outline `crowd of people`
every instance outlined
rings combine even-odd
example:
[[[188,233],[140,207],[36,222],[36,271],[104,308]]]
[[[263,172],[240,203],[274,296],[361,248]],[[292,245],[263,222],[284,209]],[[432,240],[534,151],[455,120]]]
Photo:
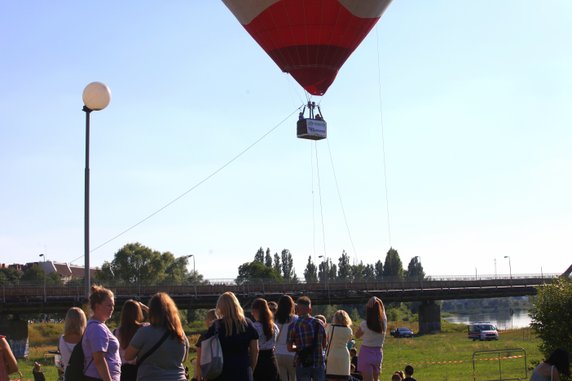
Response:
[[[323,381],[348,380],[379,381],[383,359],[383,348],[387,326],[387,319],[383,302],[378,297],[372,297],[367,301],[365,318],[354,333],[352,320],[345,310],[337,310],[329,324],[323,315],[312,315],[312,302],[307,296],[300,297],[295,301],[288,295],[282,296],[277,303],[260,298],[255,299],[250,306],[250,320],[233,292],[225,292],[219,297],[215,308],[208,311],[206,317],[206,332],[200,336],[196,344],[197,356],[191,381],[202,381],[206,379],[201,372],[201,346],[215,336],[219,339],[223,357],[222,371],[215,381]],[[83,353],[83,374],[85,380],[122,381],[187,381],[190,377],[184,364],[189,354],[189,342],[184,332],[176,304],[168,294],[159,292],[151,297],[148,305],[134,300],[127,300],[122,307],[119,326],[111,332],[106,323],[111,317],[115,308],[113,291],[100,286],[93,286],[89,301],[91,316],[89,320],[82,309],[73,307],[68,310],[64,324],[64,332],[59,340],[63,380],[77,345],[81,346]],[[570,363],[567,351],[559,349],[534,369],[530,381],[560,381],[560,375],[570,376]],[[9,374],[18,372],[17,362],[4,336],[0,336],[0,381],[9,381]],[[391,373],[391,381],[415,381],[413,366],[407,365],[404,369]],[[354,338],[362,341],[358,352]]]

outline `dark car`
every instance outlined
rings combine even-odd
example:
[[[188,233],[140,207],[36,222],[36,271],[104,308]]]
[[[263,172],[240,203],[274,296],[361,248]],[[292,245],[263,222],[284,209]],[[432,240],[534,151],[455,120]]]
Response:
[[[405,338],[410,338],[414,336],[414,335],[413,331],[408,328],[404,327],[399,327],[394,330],[391,331],[390,334],[395,337],[398,338],[404,337]]]

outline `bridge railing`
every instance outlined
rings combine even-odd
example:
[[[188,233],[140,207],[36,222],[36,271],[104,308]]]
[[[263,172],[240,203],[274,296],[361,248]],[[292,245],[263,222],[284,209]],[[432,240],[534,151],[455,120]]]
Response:
[[[447,279],[431,277],[414,280],[387,278],[383,280],[364,280],[352,281],[336,280],[315,283],[295,282],[269,282],[265,280],[258,280],[237,284],[233,282],[220,281],[198,284],[181,285],[169,284],[150,285],[136,284],[104,284],[115,292],[117,297],[134,297],[143,299],[157,292],[165,292],[175,295],[185,295],[191,297],[207,296],[215,297],[227,291],[231,291],[243,295],[273,295],[293,293],[302,294],[310,294],[326,291],[333,294],[337,293],[356,292],[366,293],[385,292],[399,290],[447,290],[479,288],[520,287],[529,287],[539,285],[549,281],[555,277],[544,274],[540,277],[536,275],[528,277],[520,276],[515,276],[507,278],[459,278]],[[83,296],[83,286],[77,284],[64,286],[53,286],[34,283],[22,283],[15,286],[2,286],[2,300],[21,301],[41,300],[48,301],[53,298],[63,298],[67,300],[81,300]]]

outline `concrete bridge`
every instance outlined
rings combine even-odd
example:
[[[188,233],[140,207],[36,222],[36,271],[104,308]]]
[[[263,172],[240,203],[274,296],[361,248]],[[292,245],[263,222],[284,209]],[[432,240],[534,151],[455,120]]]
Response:
[[[117,286],[105,285],[114,291],[116,298],[116,305],[120,308],[124,301],[131,298],[146,302],[151,295],[159,291],[166,292],[174,299],[180,309],[214,308],[219,295],[226,291],[233,291],[244,306],[248,306],[255,298],[262,297],[268,300],[277,300],[285,293],[295,298],[302,295],[308,295],[316,305],[325,304],[363,304],[372,296],[378,296],[385,302],[422,301],[419,314],[420,329],[422,333],[440,330],[440,306],[434,302],[439,300],[504,297],[532,295],[536,294],[538,286],[551,282],[556,276],[537,275],[523,276],[514,275],[510,277],[491,277],[473,278],[405,280],[359,281],[350,282],[336,281],[320,283],[270,283],[261,280],[238,285],[230,281],[196,285],[156,285],[152,286],[142,285]],[[2,287],[0,315],[34,313],[64,313],[69,307],[82,305],[85,301],[83,286],[61,286],[55,287],[39,285],[23,286],[14,287]]]

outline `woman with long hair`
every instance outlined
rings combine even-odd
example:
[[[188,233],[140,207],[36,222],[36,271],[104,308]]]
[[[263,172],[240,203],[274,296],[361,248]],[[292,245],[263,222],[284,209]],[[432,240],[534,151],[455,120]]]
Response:
[[[252,304],[251,311],[256,322],[253,324],[259,336],[258,342],[259,350],[258,360],[253,375],[254,381],[278,381],[278,369],[274,352],[277,337],[279,331],[274,321],[273,315],[266,300],[261,298],[256,298]]]
[[[549,358],[540,363],[533,371],[530,381],[560,381],[561,379],[560,375],[570,376],[570,359],[567,351],[559,348],[552,352]]]
[[[222,374],[215,381],[252,381],[252,371],[256,366],[258,358],[258,340],[259,336],[251,321],[245,317],[244,312],[236,296],[231,292],[224,292],[218,299],[216,306],[216,313],[219,318],[212,324],[204,338],[204,340],[218,333],[222,349],[224,361]]]
[[[143,327],[145,325],[143,311],[148,311],[148,307],[138,301],[130,299],[123,304],[120,317],[120,324],[113,332],[118,339],[120,344],[119,352],[122,363],[121,368],[121,381],[136,381],[137,377],[137,368],[135,360],[129,361],[125,359],[125,352],[131,340],[139,328]]]
[[[151,381],[155,380],[170,381],[186,381],[185,368],[183,364],[186,360],[189,349],[189,344],[181,323],[177,306],[168,294],[160,292],[152,296],[149,302],[149,309],[148,313],[150,325],[139,328],[131,340],[125,352],[125,359],[129,361],[138,360],[137,381]]]
[[[296,374],[294,364],[294,360],[295,352],[289,352],[287,347],[288,331],[290,327],[298,318],[295,314],[295,304],[292,298],[288,295],[283,295],[278,302],[278,307],[275,316],[275,321],[279,329],[278,336],[276,340],[275,352],[280,379],[282,381],[296,381]]]
[[[371,297],[366,304],[366,320],[362,321],[355,335],[357,339],[363,336],[362,345],[358,357],[358,371],[362,374],[364,381],[377,381],[381,372],[382,361],[383,357],[383,345],[385,337],[387,325],[387,319],[383,302],[378,297]]]
[[[92,317],[88,322],[84,333],[81,345],[84,353],[84,373],[86,381],[87,380],[120,381],[121,364],[121,360],[119,356],[119,342],[106,325],[106,321],[111,318],[115,306],[114,299],[114,295],[112,291],[101,286],[93,285],[89,299],[90,307],[92,311]]]
[[[332,321],[332,324],[328,326],[326,332],[328,339],[328,343],[326,353],[326,376],[328,380],[348,380],[351,373],[351,359],[347,344],[352,338],[353,333],[351,328],[352,322],[346,311],[342,310],[335,311]]]
[[[61,374],[65,373],[65,369],[69,362],[73,350],[77,343],[79,343],[81,339],[87,324],[87,319],[83,310],[77,307],[72,307],[67,311],[64,323],[64,332],[59,339],[58,346],[60,354],[60,360],[58,370]]]

